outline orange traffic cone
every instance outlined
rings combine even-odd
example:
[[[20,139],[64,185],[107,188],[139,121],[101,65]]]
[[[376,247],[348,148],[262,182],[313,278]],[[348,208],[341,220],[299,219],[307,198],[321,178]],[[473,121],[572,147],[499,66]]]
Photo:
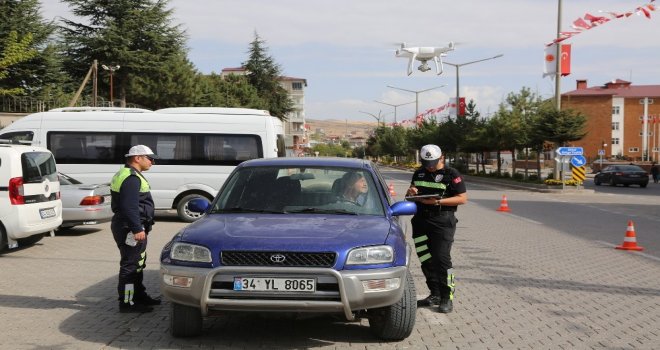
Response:
[[[389,191],[391,196],[395,196],[397,195],[391,182],[388,187]]]
[[[625,237],[622,245],[614,247],[617,249],[626,250],[631,250],[640,251],[644,249],[643,247],[637,246],[634,226],[632,220],[629,219]]]
[[[511,211],[508,205],[507,199],[506,195],[503,195],[502,198],[501,204],[497,211],[505,212],[509,212]]]

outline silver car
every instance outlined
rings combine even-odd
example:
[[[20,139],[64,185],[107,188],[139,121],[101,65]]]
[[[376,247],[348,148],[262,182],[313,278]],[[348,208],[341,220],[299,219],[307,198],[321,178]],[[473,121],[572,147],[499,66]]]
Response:
[[[112,217],[110,187],[109,183],[103,184],[84,184],[77,180],[63,173],[59,173],[60,188],[62,205],[62,214],[63,222],[60,228],[70,228],[79,225],[88,225],[97,224],[110,221]]]

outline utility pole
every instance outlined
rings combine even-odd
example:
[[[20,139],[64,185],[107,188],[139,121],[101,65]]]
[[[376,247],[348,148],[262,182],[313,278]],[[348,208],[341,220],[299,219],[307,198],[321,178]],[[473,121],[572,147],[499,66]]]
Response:
[[[415,103],[415,101],[411,101],[406,103],[398,104],[392,104],[376,100],[373,101],[375,102],[387,105],[394,107],[394,124],[398,123],[397,122],[397,107],[413,103]]]
[[[119,65],[114,66],[110,66],[102,65],[102,69],[109,71],[110,77],[110,102],[114,108],[113,86],[113,74],[115,71],[120,69]]]
[[[415,100],[416,108],[415,117],[416,119],[419,114],[419,101],[418,97],[420,93],[428,91],[446,86],[444,85],[438,86],[422,90],[410,90],[392,86],[391,85],[387,85],[387,87],[404,91],[408,92],[415,93]]]

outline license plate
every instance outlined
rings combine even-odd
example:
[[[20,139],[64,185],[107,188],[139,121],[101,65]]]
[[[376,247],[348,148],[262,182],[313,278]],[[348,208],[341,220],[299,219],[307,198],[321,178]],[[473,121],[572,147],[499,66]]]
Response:
[[[630,174],[629,177],[640,177],[640,175],[632,174]]]
[[[234,290],[239,291],[258,291],[281,292],[315,292],[316,280],[311,278],[282,278],[260,277],[234,277]]]
[[[42,219],[44,219],[54,217],[56,216],[56,213],[54,208],[47,208],[45,209],[40,209],[39,212]]]

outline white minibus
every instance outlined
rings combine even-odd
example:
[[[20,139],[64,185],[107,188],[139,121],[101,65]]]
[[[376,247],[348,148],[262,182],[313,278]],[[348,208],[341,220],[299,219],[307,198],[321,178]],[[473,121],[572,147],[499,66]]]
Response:
[[[145,175],[151,186],[156,209],[176,209],[180,219],[189,222],[194,221],[199,215],[186,209],[188,202],[195,198],[204,197],[210,200],[214,197],[234,167],[243,161],[256,158],[271,158],[285,155],[283,122],[266,111],[253,109],[202,107],[168,108],[155,111],[131,108],[70,107],[57,109],[25,116],[0,131],[0,139],[32,141],[33,145],[46,147],[54,154],[58,170],[85,183],[99,183],[110,182],[112,176],[125,162],[124,156],[132,145],[143,144],[149,146],[159,157],[155,164]]]

